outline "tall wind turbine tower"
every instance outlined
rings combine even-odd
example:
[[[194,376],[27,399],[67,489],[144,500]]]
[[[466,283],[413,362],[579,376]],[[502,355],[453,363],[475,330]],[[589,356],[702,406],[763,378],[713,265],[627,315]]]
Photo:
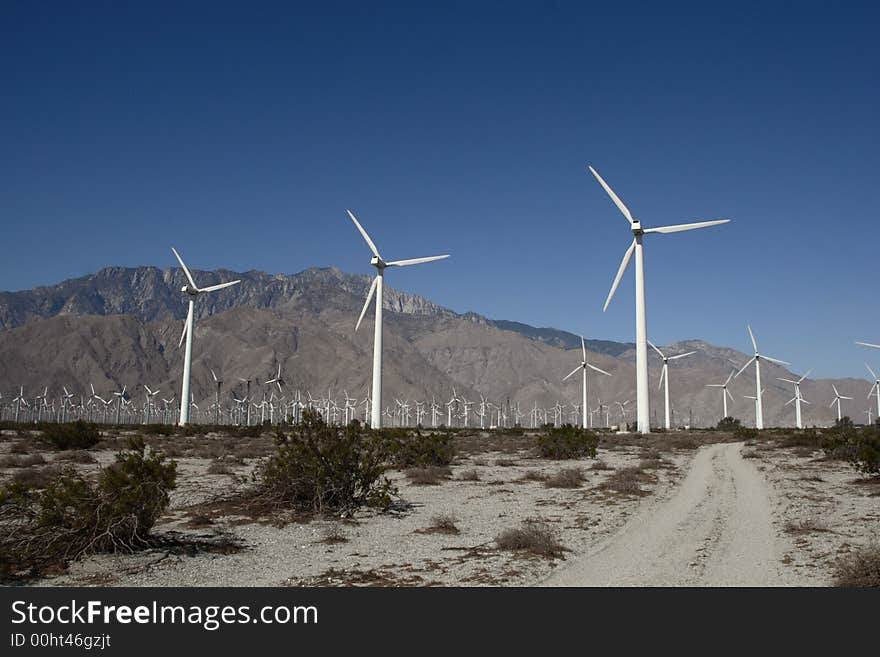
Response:
[[[376,295],[373,358],[371,427],[375,429],[381,428],[382,418],[382,315],[384,270],[389,267],[413,265],[448,258],[449,254],[386,262],[382,259],[374,243],[350,210],[346,211],[365,240],[373,255],[369,264],[377,268],[377,274],[372,283],[355,329],[357,331],[374,294]]]
[[[189,420],[189,409],[191,404],[190,381],[194,316],[194,304],[199,295],[219,290],[240,283],[240,279],[211,286],[200,288],[196,285],[190,272],[178,252],[172,247],[172,251],[183,269],[188,283],[181,288],[181,292],[188,296],[188,312],[183,331],[180,339],[179,346],[186,340],[182,386],[180,414],[178,424],[185,427]]]
[[[650,345],[660,356],[663,362],[660,380],[658,387],[663,386],[665,381],[665,429],[670,431],[670,409],[669,386],[669,370],[668,365],[669,361],[678,359],[697,353],[694,351],[687,352],[673,356],[668,357],[664,355],[662,351],[655,345],[652,342],[648,341]]]
[[[635,273],[636,359],[637,387],[637,414],[638,432],[645,434],[650,432],[650,410],[648,369],[645,279],[642,241],[645,234],[656,233],[671,233],[696,229],[727,223],[730,219],[725,219],[652,228],[643,228],[639,220],[635,217],[591,165],[590,170],[628,222],[634,237],[624,256],[604,306],[603,311],[607,308],[614,294],[634,252],[636,257]]]

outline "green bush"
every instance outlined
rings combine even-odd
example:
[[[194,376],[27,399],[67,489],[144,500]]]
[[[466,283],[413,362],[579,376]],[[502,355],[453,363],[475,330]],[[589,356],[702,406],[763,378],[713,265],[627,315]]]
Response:
[[[44,424],[39,426],[42,431],[42,437],[58,449],[62,450],[73,449],[87,449],[97,444],[102,437],[95,424],[89,424],[81,419],[71,423],[61,424]]]
[[[718,430],[731,431],[736,431],[741,425],[741,421],[730,416],[727,416],[718,422],[716,427]]]
[[[825,432],[821,446],[829,457],[848,461],[859,471],[869,475],[875,475],[880,474],[880,425],[873,425],[857,429],[851,422],[841,422]]]
[[[745,427],[745,426],[740,425],[735,427],[733,431],[735,439],[744,441],[747,440],[753,440],[757,438],[759,434],[758,430],[754,428]]]
[[[301,423],[287,436],[279,429],[276,435],[276,450],[257,472],[257,487],[253,495],[254,501],[264,504],[269,510],[287,508],[317,513],[328,512],[350,512],[361,506],[376,506],[385,508],[391,504],[395,489],[384,475],[386,465],[387,449],[381,435],[363,428],[358,422],[343,428],[325,424],[317,412],[305,410]]]
[[[101,470],[95,483],[85,478],[69,466],[57,473],[44,489],[40,491],[17,483],[9,484],[0,491],[0,575],[34,575],[66,566],[68,562],[88,553],[129,551],[148,546],[148,534],[169,503],[169,494],[176,484],[176,462],[166,462],[162,454],[154,452],[147,455],[143,439],[131,439],[127,449],[117,453],[115,463]]]
[[[420,430],[413,431],[402,429],[384,429],[375,432],[386,447],[389,463],[398,468],[407,468],[450,465],[456,453],[452,434],[448,431],[434,432],[423,435]]]
[[[569,424],[565,424],[560,427],[555,427],[546,424],[537,438],[537,444],[540,455],[545,458],[560,459],[595,458],[599,439],[597,435],[589,430],[581,429]]]

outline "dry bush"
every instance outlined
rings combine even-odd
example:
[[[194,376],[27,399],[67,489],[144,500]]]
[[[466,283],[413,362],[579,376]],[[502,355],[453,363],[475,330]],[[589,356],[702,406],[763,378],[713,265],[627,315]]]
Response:
[[[32,466],[45,464],[46,462],[43,456],[39,454],[28,454],[20,456],[10,455],[0,458],[0,467],[11,468],[23,468]]]
[[[252,513],[276,514],[284,511],[349,513],[364,505],[388,508],[396,491],[390,481],[384,476],[387,458],[386,443],[378,433],[365,429],[356,421],[343,428],[325,424],[319,414],[306,409],[300,422],[289,435],[277,430],[275,452],[260,467],[255,474],[256,487],[244,495],[243,500]]]
[[[799,535],[804,534],[818,532],[826,532],[830,531],[826,523],[819,519],[812,518],[799,521],[787,521],[784,526],[784,530],[788,533]]]
[[[90,464],[97,463],[97,460],[88,452],[84,450],[73,450],[60,453],[56,460],[74,463],[85,464]]]
[[[840,587],[868,587],[875,588],[880,587],[880,544],[872,540],[870,544],[840,558],[836,563],[834,569],[834,585]]]
[[[433,516],[431,523],[422,533],[438,533],[456,535],[461,533],[456,524],[457,519],[452,513],[443,513]]]
[[[595,458],[599,439],[598,435],[591,431],[582,429],[567,424],[560,427],[545,427],[537,439],[538,452],[543,458],[562,459]]]
[[[451,469],[447,466],[427,466],[407,469],[404,474],[411,483],[415,485],[438,485],[451,476]]]
[[[447,466],[451,464],[456,454],[452,433],[448,431],[434,432],[423,434],[419,430],[413,431],[405,429],[383,429],[372,432],[384,443],[387,452],[389,461],[397,468],[405,468],[435,466]]]
[[[591,465],[591,470],[600,471],[608,471],[615,469],[602,460],[597,460]]]
[[[231,475],[233,473],[228,464],[221,459],[214,459],[207,469],[207,474],[218,475]]]
[[[130,551],[148,546],[149,533],[155,522],[167,507],[170,493],[176,482],[176,463],[164,463],[164,456],[154,452],[148,456],[143,440],[132,440],[128,450],[117,453],[115,464],[100,470],[96,483],[84,478],[70,466],[56,473],[41,492],[14,482],[0,491],[0,576],[33,575],[64,566],[70,561],[88,553]]]
[[[60,471],[56,466],[49,466],[47,467],[33,467],[20,470],[13,476],[13,483],[27,489],[42,489],[47,488],[58,475]]]
[[[546,479],[544,483],[547,488],[565,488],[570,489],[575,488],[579,488],[585,480],[584,474],[582,468],[564,468],[553,474]]]
[[[464,471],[460,473],[458,479],[462,481],[480,481],[480,477],[479,472],[475,469],[470,469]]]
[[[348,542],[349,540],[348,536],[338,524],[334,524],[324,530],[321,540],[322,543],[327,544],[338,544]]]
[[[42,432],[42,438],[60,450],[75,449],[85,449],[93,447],[100,441],[101,435],[96,425],[87,423],[81,420],[75,422],[63,424],[43,424],[39,425]]]
[[[18,441],[12,443],[9,450],[11,454],[26,454],[30,453],[30,448],[27,442],[23,441]]]
[[[526,520],[519,528],[513,528],[505,530],[494,539],[499,549],[522,552],[527,552],[539,556],[551,558],[561,558],[565,549],[545,521],[537,519]]]
[[[626,467],[616,471],[605,480],[600,486],[600,488],[624,495],[630,495],[641,496],[649,494],[641,488],[641,484],[650,481],[651,477],[645,471],[638,467]]]
[[[547,475],[537,470],[531,469],[525,472],[522,476],[520,480],[522,481],[526,481],[543,482],[547,480]]]
[[[517,461],[510,459],[499,459],[495,461],[495,465],[499,467],[513,467],[517,466]]]

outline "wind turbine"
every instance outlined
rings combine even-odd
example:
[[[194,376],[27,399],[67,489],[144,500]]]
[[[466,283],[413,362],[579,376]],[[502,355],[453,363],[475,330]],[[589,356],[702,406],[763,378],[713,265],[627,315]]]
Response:
[[[757,419],[759,415],[759,403],[761,399],[761,395],[766,392],[766,388],[761,390],[758,395],[754,396],[744,395],[744,398],[753,400],[754,401],[756,420],[756,429],[757,427]]]
[[[796,426],[799,430],[803,428],[802,421],[801,402],[808,404],[811,403],[802,398],[799,386],[807,377],[811,371],[811,370],[796,381],[784,378],[777,377],[778,380],[790,383],[795,386],[795,395],[792,399],[785,403],[785,406],[795,401],[796,413]]]
[[[728,385],[735,374],[736,370],[732,370],[726,381],[722,384],[706,384],[706,387],[717,387],[722,389],[723,411],[722,419],[729,417],[728,413],[727,398],[729,397],[731,401],[735,400],[727,388]]]
[[[200,294],[216,291],[240,283],[240,279],[228,282],[201,288],[196,285],[190,272],[178,252],[172,247],[172,251],[184,271],[188,283],[181,288],[181,292],[188,294],[188,311],[180,341],[179,346],[186,340],[184,359],[184,368],[182,380],[181,405],[178,425],[185,426],[189,420],[189,410],[191,402],[190,387],[190,381],[194,316],[194,302]]]
[[[757,347],[755,338],[749,325],[748,330],[754,349],[754,354],[736,374],[734,378],[737,377],[754,362],[756,374],[756,395],[754,398],[756,402],[756,428],[760,430],[764,429],[763,420],[763,407],[762,396],[764,391],[761,387],[760,368],[760,362],[762,358],[777,364],[788,365],[789,363],[760,354]]]
[[[220,397],[223,380],[219,379],[212,368],[210,368],[211,374],[213,379],[216,384],[215,403],[215,425],[220,425]]]
[[[614,294],[634,252],[636,257],[635,286],[637,400],[637,417],[638,431],[644,434],[650,432],[650,409],[647,352],[647,330],[644,265],[642,243],[644,234],[655,233],[671,233],[696,229],[722,224],[731,221],[726,219],[650,228],[643,228],[639,220],[633,217],[629,210],[591,165],[590,170],[618,208],[629,222],[634,238],[631,244],[625,253],[604,306],[603,311],[607,308]]]
[[[865,363],[866,367],[871,374],[874,379],[874,382],[868,394],[867,399],[871,399],[870,398],[872,394],[876,394],[877,404],[877,418],[880,419],[880,380],[871,368]]]
[[[611,374],[587,362],[587,357],[585,347],[585,341],[582,335],[582,354],[583,358],[580,365],[562,379],[564,381],[575,374],[580,370],[582,371],[582,428],[587,430],[587,415],[588,411],[587,398],[587,368],[611,377]]]
[[[384,270],[389,267],[413,265],[447,258],[449,254],[386,262],[382,259],[374,243],[350,210],[346,211],[365,240],[373,255],[370,264],[377,268],[377,274],[372,283],[355,329],[357,331],[374,294],[376,294],[373,355],[372,401],[371,422],[372,428],[377,429],[381,428],[382,416],[382,315]]]
[[[145,424],[150,424],[150,417],[153,404],[154,397],[160,393],[160,389],[151,390],[148,386],[144,385],[146,392],[146,401],[145,414],[146,412]]]
[[[663,362],[663,366],[659,383],[658,388],[664,385],[665,380],[665,423],[664,425],[666,430],[670,430],[670,410],[669,387],[669,380],[668,365],[669,361],[678,359],[697,353],[693,351],[688,352],[669,357],[665,356],[661,350],[648,339],[650,345],[660,356]]]
[[[837,403],[837,416],[838,422],[842,419],[841,400],[845,399],[848,400],[852,400],[852,397],[843,396],[839,393],[833,383],[832,385],[835,395],[835,399],[829,404],[829,408]],[[869,423],[870,425],[870,418]],[[870,408],[869,411],[870,414]]]

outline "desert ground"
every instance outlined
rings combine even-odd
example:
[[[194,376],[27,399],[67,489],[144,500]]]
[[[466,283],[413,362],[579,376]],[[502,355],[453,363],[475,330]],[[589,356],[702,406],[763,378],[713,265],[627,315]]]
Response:
[[[845,462],[827,459],[821,450],[765,436],[741,442],[722,432],[672,432],[641,436],[604,434],[595,459],[553,460],[537,456],[534,436],[475,431],[455,438],[456,456],[451,466],[419,475],[397,470],[387,472],[400,493],[389,510],[362,509],[347,517],[255,518],[223,500],[249,486],[254,468],[273,448],[271,436],[236,438],[216,433],[202,436],[146,436],[151,449],[164,450],[178,462],[178,485],[154,535],[176,539],[138,552],[89,555],[53,575],[26,582],[38,586],[599,586],[824,586],[832,584],[836,559],[880,536],[880,480],[864,477]],[[63,462],[88,472],[111,463],[127,432],[108,436],[93,448],[72,454],[37,448],[27,432],[5,430],[0,437],[0,476],[5,480],[34,478]],[[522,545],[511,539],[511,530],[524,530],[535,539]],[[183,538],[198,542],[203,548],[185,550]]]

